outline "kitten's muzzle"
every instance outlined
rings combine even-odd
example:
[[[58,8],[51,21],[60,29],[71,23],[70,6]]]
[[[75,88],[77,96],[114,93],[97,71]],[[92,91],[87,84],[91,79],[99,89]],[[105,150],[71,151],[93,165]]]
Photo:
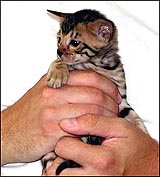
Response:
[[[60,59],[63,54],[63,52],[59,50],[57,50],[57,54],[59,55]]]

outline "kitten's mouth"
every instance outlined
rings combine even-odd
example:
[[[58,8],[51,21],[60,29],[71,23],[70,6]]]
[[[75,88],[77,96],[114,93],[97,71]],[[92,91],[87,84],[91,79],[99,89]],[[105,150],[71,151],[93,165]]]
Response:
[[[73,65],[71,66],[81,63],[81,61],[82,60],[78,59],[69,58],[65,57],[66,58],[62,57],[61,58],[57,55],[60,60],[64,62],[64,63],[68,65]]]

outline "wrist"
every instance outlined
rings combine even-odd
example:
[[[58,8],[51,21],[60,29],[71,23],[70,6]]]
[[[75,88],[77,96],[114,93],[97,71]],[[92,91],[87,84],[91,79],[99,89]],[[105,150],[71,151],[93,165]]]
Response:
[[[145,155],[146,153],[146,158],[143,159],[145,160],[143,164],[144,164],[144,170],[142,170],[142,174],[145,174],[147,177],[147,175],[150,176],[159,176],[159,145],[156,141],[152,139],[152,146],[151,144],[148,150],[148,154],[146,151]]]
[[[127,167],[125,170],[124,176],[144,176],[159,176],[159,144],[153,139],[149,137],[148,142],[147,148],[146,149],[142,148],[142,152],[138,151],[140,152],[135,153],[131,160],[131,158],[130,157],[127,163]]]
[[[155,150],[153,150],[154,154],[153,155],[151,166],[151,176],[159,176],[159,146],[158,142],[155,141]]]

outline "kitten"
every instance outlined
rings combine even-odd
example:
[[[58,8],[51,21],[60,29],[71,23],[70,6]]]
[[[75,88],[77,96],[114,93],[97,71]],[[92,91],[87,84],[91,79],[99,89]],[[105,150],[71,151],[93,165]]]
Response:
[[[126,91],[125,74],[123,69],[123,65],[118,54],[118,50],[117,29],[114,23],[102,14],[96,10],[84,9],[71,14],[72,13],[64,13],[48,10],[49,15],[54,19],[58,20],[60,24],[60,29],[57,35],[58,44],[57,55],[57,60],[53,61],[50,66],[48,72],[47,77],[48,85],[54,88],[60,87],[66,84],[69,76],[69,71],[74,70],[91,70],[96,72],[112,80],[116,84],[118,88],[122,98],[122,102],[119,106],[119,116],[126,119],[138,127],[147,134],[148,132],[145,127],[143,122],[127,102]],[[44,169],[47,169],[52,163],[56,156],[53,151],[42,158]],[[57,169],[56,174],[60,174],[63,169],[69,167],[79,167],[80,165],[70,160],[65,160]],[[104,138],[92,136],[87,136],[82,138],[86,142],[92,144],[101,144]]]

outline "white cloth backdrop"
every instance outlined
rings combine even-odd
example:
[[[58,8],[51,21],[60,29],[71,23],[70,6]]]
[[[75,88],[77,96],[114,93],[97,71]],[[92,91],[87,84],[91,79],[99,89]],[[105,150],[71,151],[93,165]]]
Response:
[[[113,20],[118,28],[119,34],[119,43],[120,53],[126,73],[127,86],[128,90],[127,94],[129,102],[139,115],[143,118],[148,129],[152,137],[158,140],[159,138],[159,54],[159,18],[158,14],[159,10],[159,2],[157,1],[102,1],[30,1],[1,1],[1,53],[1,105],[2,103],[1,109],[3,109],[7,106],[12,104],[17,100],[30,88],[37,82],[44,73],[46,73],[49,65],[56,57],[56,33],[59,27],[58,23],[49,17],[46,10],[48,9],[66,12],[74,12],[81,9],[88,8],[100,10],[102,13],[106,14],[109,19]],[[41,166],[40,161],[31,163],[6,165],[1,168],[3,176],[7,175],[16,176],[28,176],[41,175]]]

